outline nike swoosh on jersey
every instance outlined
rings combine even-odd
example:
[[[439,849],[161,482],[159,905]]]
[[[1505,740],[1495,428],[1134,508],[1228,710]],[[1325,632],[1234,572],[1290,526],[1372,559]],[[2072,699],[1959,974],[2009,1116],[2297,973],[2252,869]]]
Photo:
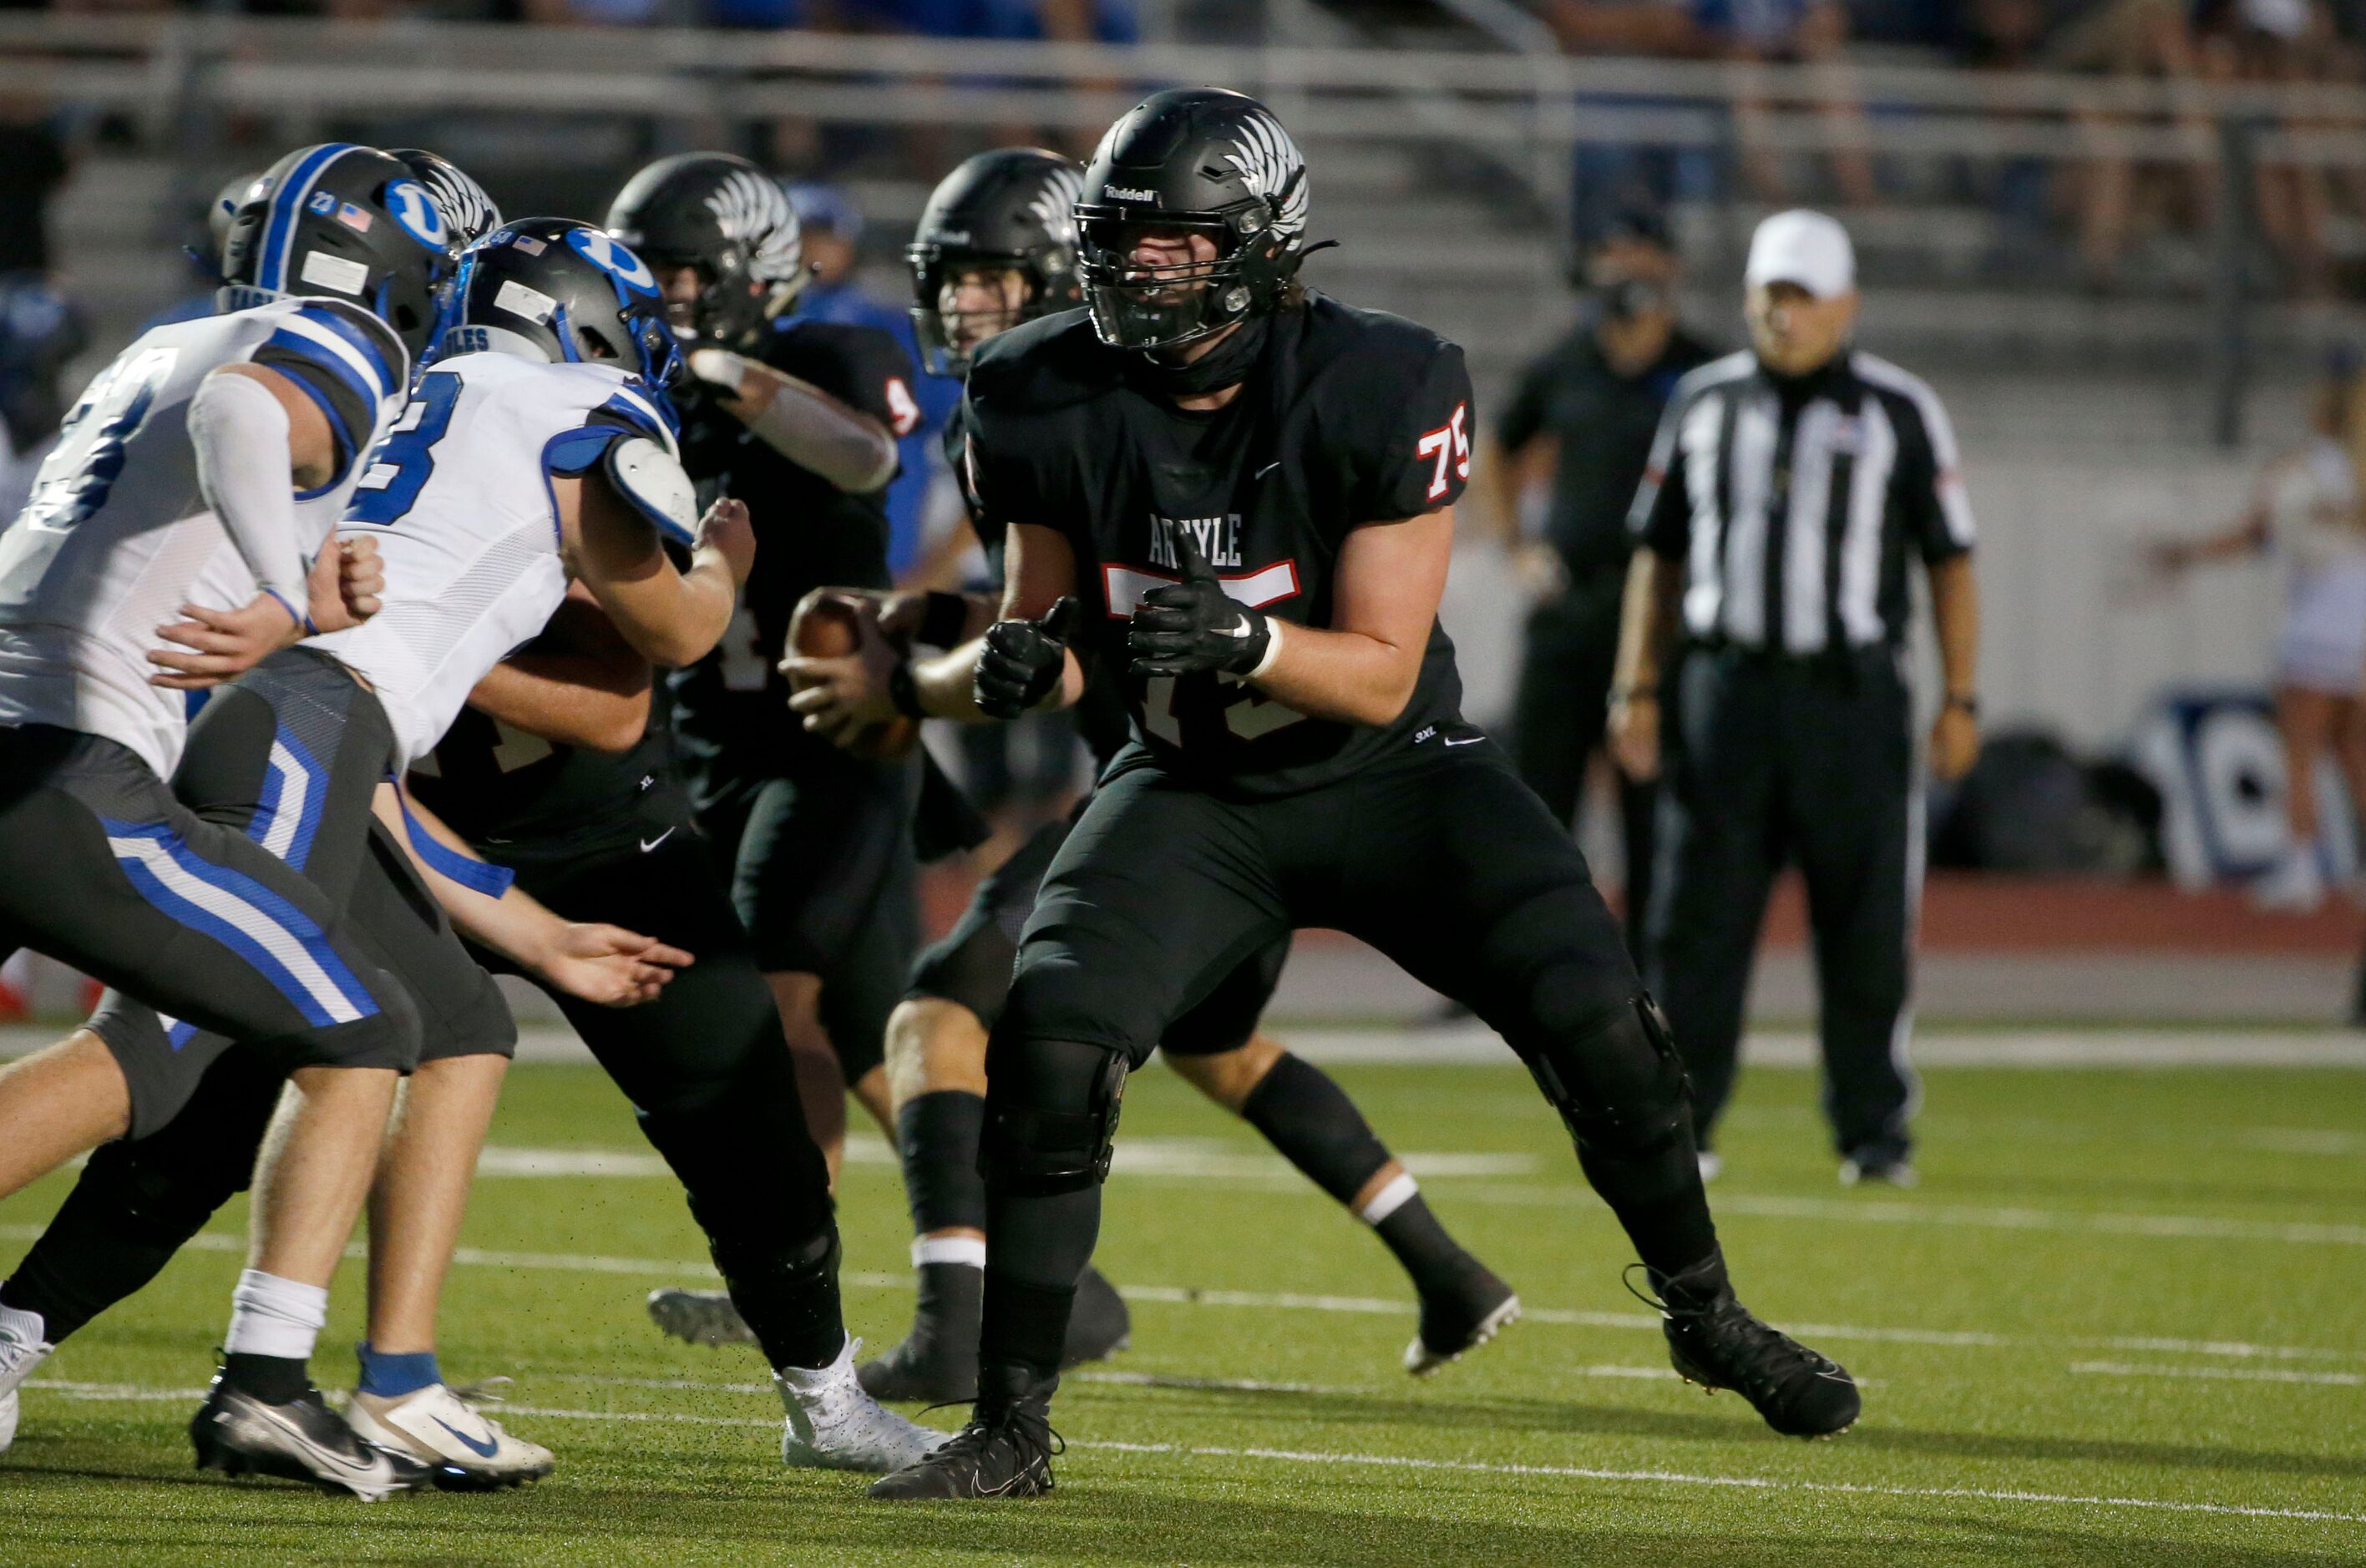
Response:
[[[1443,743],[1446,747],[1452,747],[1478,744],[1486,737],[1481,736],[1473,736],[1463,738],[1446,738]]]
[[[652,851],[672,835],[677,829],[670,828],[653,839],[640,841],[639,848],[644,854]]]
[[[1278,459],[1254,471],[1252,477],[1253,481],[1261,479],[1268,475],[1271,473],[1280,465],[1280,460]]]
[[[440,1417],[434,1417],[436,1423],[471,1452],[481,1458],[490,1458],[496,1453],[499,1440],[490,1438],[480,1442],[456,1428]]]

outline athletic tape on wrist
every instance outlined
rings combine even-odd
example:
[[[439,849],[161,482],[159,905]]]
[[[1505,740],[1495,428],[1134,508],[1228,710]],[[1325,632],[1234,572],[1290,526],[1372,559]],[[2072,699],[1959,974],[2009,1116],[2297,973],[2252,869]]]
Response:
[[[1268,617],[1266,622],[1268,639],[1267,646],[1260,659],[1244,678],[1254,680],[1265,676],[1277,661],[1284,642],[1282,623],[1278,618]]]

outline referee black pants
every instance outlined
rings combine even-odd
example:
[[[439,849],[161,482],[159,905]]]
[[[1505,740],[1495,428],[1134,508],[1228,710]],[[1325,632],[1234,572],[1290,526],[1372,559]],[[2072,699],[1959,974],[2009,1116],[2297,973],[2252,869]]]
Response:
[[[1543,799],[1556,820],[1567,827],[1573,823],[1590,758],[1603,745],[1615,666],[1625,579],[1624,567],[1604,566],[1578,574],[1561,598],[1536,608],[1527,624],[1512,721],[1512,752],[1521,778]],[[1617,775],[1622,836],[1626,855],[1625,929],[1630,950],[1640,953],[1654,849],[1655,785],[1639,782]]]
[[[1910,967],[1922,861],[1910,695],[1892,650],[1799,660],[1725,647],[1689,650],[1669,687],[1662,730],[1666,785],[1662,797],[1660,867],[1647,936],[1646,972],[1667,1014],[1694,1086],[1696,1121],[1706,1147],[1734,1085],[1748,982],[1771,883],[1779,869],[1796,860],[1805,879],[1820,986],[1824,1104],[1841,1153],[1900,1158],[1907,1152],[1915,1082],[1904,1058]]]

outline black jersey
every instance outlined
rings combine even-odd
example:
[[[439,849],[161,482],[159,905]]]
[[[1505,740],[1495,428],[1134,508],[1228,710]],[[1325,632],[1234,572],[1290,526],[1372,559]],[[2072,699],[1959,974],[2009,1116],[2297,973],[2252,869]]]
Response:
[[[1215,413],[1183,412],[1143,382],[1137,358],[1100,344],[1082,310],[1045,318],[997,337],[977,356],[965,396],[968,482],[994,527],[1023,522],[1057,529],[1070,540],[1086,614],[1079,649],[1122,671],[1130,616],[1145,591],[1179,579],[1171,531],[1188,527],[1234,597],[1294,624],[1330,625],[1337,553],[1356,528],[1405,520],[1453,503],[1469,477],[1471,392],[1460,349],[1413,322],[1317,297],[1273,319],[1268,344],[1237,397]],[[1378,728],[1305,717],[1229,675],[1124,679],[1135,734],[1122,768],[1142,758],[1203,786],[1239,795],[1278,795],[1332,782],[1428,728],[1459,719],[1459,685],[1449,640],[1434,622],[1415,690],[1397,721]]]
[[[878,588],[891,587],[885,489],[852,496],[777,453],[704,391],[676,397],[682,414],[682,459],[704,502],[727,494],[747,503],[759,544],[753,567],[733,622],[713,655],[671,677],[683,755],[696,767],[739,776],[782,776],[798,757],[835,748],[802,729],[786,705],[790,689],[777,671],[794,607],[808,590],[822,586]],[[896,339],[875,327],[790,319],[769,337],[760,356],[764,363],[878,419],[899,437],[920,417],[909,389],[914,368]]]
[[[474,708],[464,708],[432,753],[414,763],[408,784],[418,799],[471,845],[501,864],[566,861],[613,848],[630,839],[645,845],[690,823],[688,798],[676,770],[666,690],[660,685],[651,692],[651,708],[642,739],[627,752],[614,755],[567,746],[503,724]]]
[[[1068,711],[1077,734],[1092,758],[1097,778],[1132,739],[1130,707],[1122,684],[1122,666],[1114,660],[1088,659],[1085,661],[1087,685],[1078,701]],[[968,434],[964,403],[956,406],[942,431],[943,454],[955,479],[969,520],[994,577],[999,581],[1003,576],[1008,528],[981,505],[972,487],[966,459]]]

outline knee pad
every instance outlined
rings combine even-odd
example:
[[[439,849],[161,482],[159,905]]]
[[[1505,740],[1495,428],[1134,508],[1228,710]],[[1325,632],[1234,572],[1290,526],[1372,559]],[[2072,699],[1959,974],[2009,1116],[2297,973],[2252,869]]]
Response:
[[[1674,1138],[1689,1122],[1688,1091],[1684,1069],[1663,1014],[1649,995],[1639,994],[1628,1004],[1588,1025],[1550,1038],[1522,1053],[1533,1077],[1582,1149],[1631,1158],[1654,1152]]]
[[[1098,1185],[1107,1177],[1130,1063],[1124,1054],[1102,1047],[1065,1041],[1026,1040],[990,1053],[986,1122],[980,1147],[979,1170],[992,1187],[1030,1195],[1054,1195]]]

